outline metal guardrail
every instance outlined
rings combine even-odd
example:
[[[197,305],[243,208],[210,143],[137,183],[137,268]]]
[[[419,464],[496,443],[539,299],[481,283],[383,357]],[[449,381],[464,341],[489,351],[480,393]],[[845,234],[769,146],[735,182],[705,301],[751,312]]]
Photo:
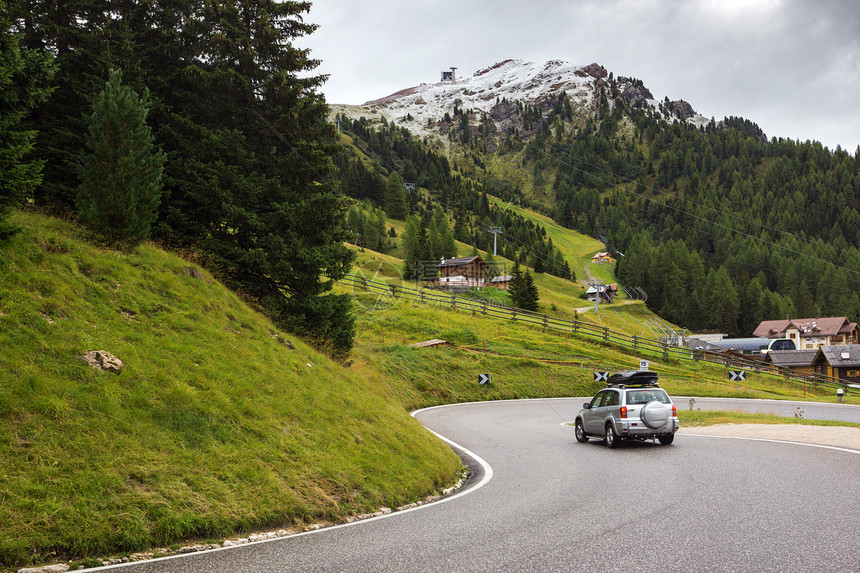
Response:
[[[548,329],[574,334],[580,337],[632,350],[638,353],[658,354],[665,359],[673,358],[677,360],[701,360],[734,368],[779,375],[790,381],[802,384],[840,388],[847,394],[849,387],[845,381],[821,374],[799,373],[789,368],[765,363],[736,355],[667,345],[660,341],[613,331],[608,328],[576,320],[563,319],[514,307],[499,306],[490,301],[479,301],[465,297],[390,284],[351,274],[340,280],[366,291],[402,298],[425,305],[438,305],[454,310],[469,311],[484,316],[535,325]]]

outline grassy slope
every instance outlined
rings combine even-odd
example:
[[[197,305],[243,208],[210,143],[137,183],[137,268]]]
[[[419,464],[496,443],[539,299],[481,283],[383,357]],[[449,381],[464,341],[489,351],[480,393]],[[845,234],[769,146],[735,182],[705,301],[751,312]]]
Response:
[[[41,559],[51,552],[76,558],[169,544],[184,538],[216,538],[259,527],[290,526],[400,504],[426,495],[455,478],[460,466],[452,452],[422,429],[373,377],[341,367],[294,338],[292,351],[272,324],[203,272],[201,279],[190,276],[188,262],[146,244],[126,254],[91,247],[75,225],[23,212],[13,219],[24,230],[4,248],[0,263],[0,473],[0,565],[10,567]],[[109,350],[126,363],[120,375],[95,371],[77,359],[86,350]]]
[[[640,358],[650,360],[652,369],[660,373],[666,387],[671,393],[685,395],[834,400],[829,394],[784,381],[779,377],[749,372],[747,383],[742,386],[727,381],[726,369],[706,362],[665,361],[661,355],[637,354],[560,333],[499,319],[489,319],[473,314],[415,305],[405,299],[362,292],[359,288],[344,284],[337,288],[356,297],[359,334],[354,354],[360,363],[377,367],[394,394],[410,409],[448,402],[523,397],[587,395],[596,389],[592,374],[593,370],[614,370],[638,368]],[[647,322],[658,318],[640,302],[603,307],[601,317],[596,318],[592,312],[577,315],[578,319],[632,335],[654,337]],[[369,278],[415,288],[414,282],[403,281],[400,271],[402,261],[394,257],[365,250],[357,253],[356,272]],[[548,310],[547,298],[559,302],[554,314],[573,317],[573,305],[588,304],[573,295],[570,282],[540,273],[538,277],[543,310]],[[413,343],[435,338],[449,341],[453,347],[418,350],[409,346]],[[497,382],[490,388],[479,387],[476,382],[479,373],[492,373]]]
[[[376,295],[358,295],[364,303],[358,314],[359,335],[355,352],[358,363],[377,368],[398,400],[412,408],[455,402],[495,399],[574,396],[590,395],[602,385],[593,383],[593,370],[638,369],[640,359],[649,359],[651,369],[659,373],[664,387],[672,394],[702,396],[728,396],[754,398],[833,400],[829,393],[817,392],[766,374],[748,373],[747,382],[741,386],[726,380],[725,368],[705,362],[665,360],[658,354],[639,353],[635,355],[614,347],[516,322],[484,318],[477,314],[414,305],[406,300],[386,298],[376,306]],[[412,343],[431,339],[446,339],[452,346],[421,349],[411,347]],[[476,380],[481,373],[493,373],[494,383],[491,387],[480,387]]]
[[[496,204],[511,210],[529,220],[545,228],[548,237],[552,238],[554,244],[560,250],[567,260],[579,281],[588,281],[590,276],[597,279],[614,282],[614,264],[601,264],[591,263],[591,258],[595,253],[605,249],[603,243],[593,238],[563,227],[549,217],[528,209],[507,203],[498,198],[489,196],[490,200]]]

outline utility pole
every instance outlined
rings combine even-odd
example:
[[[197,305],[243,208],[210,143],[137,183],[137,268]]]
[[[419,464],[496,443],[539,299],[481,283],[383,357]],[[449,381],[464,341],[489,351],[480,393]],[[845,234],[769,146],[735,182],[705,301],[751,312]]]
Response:
[[[599,317],[598,308],[599,310],[599,302],[601,294],[605,289],[607,287],[603,281],[592,280],[589,285],[596,290],[595,297],[595,309],[594,307],[595,316]]]
[[[488,231],[494,234],[494,244],[493,255],[496,256],[497,254],[497,238],[498,234],[503,233],[501,227],[490,227]]]

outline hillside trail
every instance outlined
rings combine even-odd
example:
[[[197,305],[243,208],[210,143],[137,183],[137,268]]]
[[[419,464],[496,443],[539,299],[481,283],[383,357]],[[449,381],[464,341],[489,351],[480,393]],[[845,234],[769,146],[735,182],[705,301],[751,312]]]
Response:
[[[584,263],[582,269],[586,279],[578,281],[585,287],[589,287],[591,282],[600,279],[595,279],[594,275],[590,272],[589,263]],[[622,305],[631,304],[639,301],[625,298],[626,299],[616,299],[611,305]],[[578,307],[574,309],[577,313],[585,313],[594,310],[594,304],[590,304],[589,306]]]

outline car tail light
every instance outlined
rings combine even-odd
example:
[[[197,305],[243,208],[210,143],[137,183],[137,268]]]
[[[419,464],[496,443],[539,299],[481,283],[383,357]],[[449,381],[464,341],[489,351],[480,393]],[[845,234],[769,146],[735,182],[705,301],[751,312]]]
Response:
[[[677,410],[675,405],[672,405],[672,413],[673,417],[677,417]]]
[[[627,418],[627,414],[628,410],[626,406],[622,406],[620,409],[620,418],[625,419]]]

